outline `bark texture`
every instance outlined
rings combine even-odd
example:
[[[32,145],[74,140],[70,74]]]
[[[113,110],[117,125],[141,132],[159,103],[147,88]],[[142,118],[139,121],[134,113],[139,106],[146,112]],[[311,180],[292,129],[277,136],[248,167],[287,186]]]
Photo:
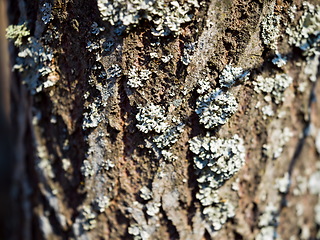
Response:
[[[14,61],[15,77],[12,83],[11,120],[15,130],[15,162],[13,200],[16,231],[8,232],[8,239],[176,239],[191,240],[216,239],[320,239],[320,186],[320,123],[319,86],[316,81],[319,77],[320,9],[318,1],[272,0],[150,1],[148,7],[141,7],[142,1],[91,1],[55,0],[50,1],[12,0],[9,5],[10,24],[20,27],[13,30],[11,50]],[[113,15],[108,17],[103,5],[113,9]],[[118,17],[121,21],[115,23],[110,20]]]

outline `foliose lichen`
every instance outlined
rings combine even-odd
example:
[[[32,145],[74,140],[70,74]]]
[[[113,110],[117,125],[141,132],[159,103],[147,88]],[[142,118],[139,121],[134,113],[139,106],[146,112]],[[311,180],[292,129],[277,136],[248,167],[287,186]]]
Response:
[[[240,67],[232,67],[231,65],[227,65],[223,70],[219,78],[220,87],[224,87],[228,88],[235,84],[237,80],[243,80],[247,79],[250,73],[249,71],[245,71]]]
[[[278,209],[271,203],[266,206],[266,208],[261,216],[260,214],[258,225],[260,227],[260,231],[256,237],[255,236],[255,240],[265,240],[274,239],[277,235],[276,231],[276,227],[278,224]]]
[[[184,124],[166,113],[165,108],[159,105],[155,105],[152,103],[144,107],[139,107],[139,113],[135,116],[138,121],[137,127],[140,131],[144,133],[153,132],[152,136],[148,139],[145,139],[146,147],[153,149],[158,159],[161,156],[166,160],[170,162],[176,160],[176,156],[169,151],[171,146],[178,141],[178,137],[184,130]]]
[[[153,195],[152,192],[148,187],[144,186],[140,189],[140,197],[145,200],[149,200],[152,199]]]
[[[44,78],[53,71],[50,67],[51,61],[53,58],[53,54],[52,49],[47,46],[43,46],[37,39],[33,37],[29,37],[26,42],[19,46],[19,51],[18,56],[16,59],[16,63],[13,68],[13,69],[18,71],[21,75],[23,82],[27,87],[31,94],[35,94],[42,91],[44,89],[52,86],[57,84],[49,79]]]
[[[300,18],[298,24],[293,27],[293,28],[289,26],[286,31],[289,36],[289,44],[299,47],[302,51],[307,51],[311,49],[315,43],[319,43],[320,39],[320,5],[315,6],[307,2],[303,2],[303,7],[304,11],[302,16]]]
[[[128,227],[128,233],[133,236],[133,239],[136,240],[146,240],[150,238],[148,237],[150,237],[148,233],[141,228],[138,224],[133,224]]]
[[[200,119],[200,123],[204,124],[204,127],[208,129],[210,128],[214,128],[218,126],[223,125],[228,122],[231,116],[236,112],[238,108],[238,104],[234,96],[230,92],[226,92],[218,88],[212,92],[205,95],[201,96],[197,99],[196,106],[196,112]]]
[[[315,82],[317,78],[318,66],[319,66],[320,46],[320,5],[315,6],[307,2],[303,2],[303,13],[299,20],[298,24],[293,24],[287,27],[286,32],[289,36],[289,44],[296,47],[300,48],[302,50],[302,54],[306,57],[307,64],[304,71],[311,81]]]
[[[286,74],[278,74],[273,78],[269,77],[265,78],[261,76],[257,77],[256,81],[253,82],[254,88],[254,89],[257,93],[261,93],[262,92],[266,94],[271,94],[271,95],[274,100],[276,104],[283,102],[284,98],[283,92],[290,86],[293,80],[292,77],[291,77]]]
[[[95,201],[94,203],[95,207],[96,208],[98,212],[103,213],[101,212],[105,212],[106,208],[108,208],[110,204],[110,199],[106,196],[99,196]]]
[[[14,41],[14,45],[18,47],[22,45],[23,43],[23,39],[28,36],[30,36],[30,32],[27,27],[26,23],[24,23],[20,25],[9,25],[6,30],[6,38]]]
[[[209,136],[203,137],[196,136],[189,141],[191,151],[195,154],[194,159],[194,163],[198,177],[197,179],[199,187],[199,191],[196,195],[196,197],[200,202],[203,208],[202,212],[205,218],[207,223],[209,223],[212,229],[218,231],[227,220],[235,215],[234,211],[234,207],[230,202],[220,198],[217,190],[229,179],[237,173],[245,163],[245,150],[242,139],[238,135],[234,135],[231,139],[223,139]]]
[[[53,19],[52,10],[52,6],[51,4],[46,2],[47,3],[44,3],[40,9],[41,13],[42,11],[42,16],[41,18],[44,23],[47,24]]]
[[[182,24],[190,22],[192,19],[194,10],[199,7],[197,0],[188,0],[183,3],[179,3],[178,1],[172,1],[168,3],[163,0],[128,0],[130,1],[122,0],[118,1],[110,0],[98,0],[98,6],[103,20],[107,21],[112,25],[116,27],[116,32],[121,33],[128,28],[137,26],[140,20],[145,19],[152,23],[153,27],[151,29],[154,36],[166,36],[172,33],[175,34],[179,34],[181,29]]]
[[[192,138],[189,142],[190,146],[190,150],[195,154],[194,159],[195,166],[198,170],[199,176],[197,180],[200,185],[204,185],[214,189],[218,189],[220,187],[229,179],[241,169],[245,162],[245,149],[243,144],[243,140],[236,134],[231,139],[225,139],[213,137],[199,137],[199,136]]]
[[[277,46],[279,34],[280,34],[280,29],[281,15],[276,15],[273,13],[271,13],[264,18],[261,24],[262,31],[261,32],[261,36],[263,43],[271,49],[277,51],[278,46]]]
[[[151,131],[156,131],[154,132],[160,133],[164,132],[168,127],[167,118],[165,113],[165,109],[161,106],[152,103],[144,107],[139,107],[139,112],[136,116],[136,120],[137,119],[139,123],[136,125],[139,130],[144,133],[147,133]]]
[[[152,72],[147,69],[138,70],[138,68],[134,66],[132,67],[131,67],[128,73],[128,79],[127,83],[131,88],[135,88],[142,87],[147,80],[149,80],[152,73]]]

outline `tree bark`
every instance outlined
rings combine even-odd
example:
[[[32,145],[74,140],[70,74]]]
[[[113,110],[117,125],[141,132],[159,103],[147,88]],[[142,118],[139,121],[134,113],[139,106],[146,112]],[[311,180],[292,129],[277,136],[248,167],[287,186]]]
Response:
[[[9,21],[13,28],[6,31],[10,41],[14,73],[11,86],[11,125],[13,126],[15,167],[12,173],[13,185],[10,197],[13,204],[11,230],[7,230],[7,239],[182,239],[193,240],[216,239],[320,239],[320,161],[319,87],[317,83],[320,51],[320,6],[318,1],[255,0],[205,1],[198,0],[160,1],[85,1],[59,0],[49,1],[13,0],[9,2]]]

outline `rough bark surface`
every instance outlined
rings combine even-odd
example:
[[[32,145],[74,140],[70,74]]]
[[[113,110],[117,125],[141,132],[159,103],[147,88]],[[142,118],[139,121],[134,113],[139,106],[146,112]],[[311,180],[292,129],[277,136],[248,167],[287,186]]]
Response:
[[[20,65],[15,62],[15,80],[12,84],[12,99],[11,116],[15,131],[15,163],[13,200],[16,204],[14,216],[19,216],[14,228],[19,230],[10,233],[12,239],[181,239],[191,240],[214,239],[319,239],[320,211],[319,195],[320,167],[320,106],[317,98],[320,94],[318,80],[320,32],[319,22],[315,24],[314,32],[304,35],[310,45],[307,50],[292,42],[287,29],[295,29],[306,12],[314,15],[320,19],[319,1],[309,1],[309,6],[299,0],[258,0],[198,1],[198,7],[186,1],[163,1],[166,7],[176,4],[191,6],[188,12],[193,18],[165,36],[154,36],[155,21],[141,17],[138,23],[130,25],[119,34],[119,27],[104,19],[96,1],[56,0],[52,1],[13,0],[9,3],[10,25],[21,25],[25,23],[30,33],[23,36],[21,44],[11,45],[13,58],[28,48],[31,52]],[[199,157],[190,147],[196,139],[209,139],[223,147],[228,143],[230,162],[239,153],[245,164],[228,170],[226,179],[220,179],[219,171],[206,166],[199,168]],[[218,113],[210,109],[209,120],[215,116],[225,123],[212,126],[207,125],[199,106],[205,97],[219,88],[229,99],[212,105],[221,107]],[[237,111],[227,116],[225,108],[229,107],[233,95],[238,104]],[[228,77],[233,71],[238,71],[231,81],[224,83],[222,76]],[[271,63],[280,55],[286,64]],[[201,189],[210,190],[210,197],[201,193]],[[264,89],[273,81],[273,91]],[[209,176],[205,183],[201,183],[201,176]],[[209,187],[214,183],[217,178],[218,187]],[[219,157],[208,156],[218,163]]]

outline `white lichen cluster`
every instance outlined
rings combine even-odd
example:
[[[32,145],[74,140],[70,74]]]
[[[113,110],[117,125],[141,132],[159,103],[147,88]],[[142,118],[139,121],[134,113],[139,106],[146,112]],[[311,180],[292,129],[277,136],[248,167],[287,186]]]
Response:
[[[227,65],[223,70],[220,75],[219,80],[220,87],[224,87],[228,88],[235,84],[238,80],[246,80],[248,77],[250,73],[249,71],[245,71],[240,67],[232,67],[231,65]]]
[[[40,9],[40,10],[42,14],[41,18],[44,23],[47,24],[53,19],[52,10],[52,5],[49,3],[44,3]]]
[[[197,91],[199,94],[203,94],[208,91],[211,87],[210,81],[208,77],[207,76],[203,78],[202,78],[197,81],[198,88]]]
[[[82,175],[86,177],[90,177],[94,175],[95,172],[94,171],[90,161],[86,160],[84,160],[82,165],[81,167],[81,171]]]
[[[134,67],[131,67],[128,73],[128,79],[127,83],[131,88],[135,88],[142,87],[146,81],[148,81],[150,78],[152,73],[151,71],[147,69],[143,69],[139,70],[137,67],[133,66]]]
[[[293,45],[300,48],[301,50],[306,51],[311,49],[315,43],[320,43],[320,5],[315,6],[305,1],[303,4],[304,13],[300,18],[298,24],[293,27],[288,27],[286,31],[289,36],[289,44]]]
[[[153,137],[153,141],[159,149],[163,149],[170,146],[176,142],[177,142],[179,134],[183,132],[184,128],[185,125],[181,123],[177,125],[172,127],[168,127],[161,135],[157,135]]]
[[[25,24],[21,25],[10,25],[7,29],[7,33],[6,35],[8,39],[13,40],[15,45],[19,48],[18,57],[16,58],[16,62],[13,69],[18,71],[20,73],[23,82],[27,87],[31,94],[35,94],[42,91],[45,88],[47,88],[52,86],[56,83],[45,77],[52,72],[50,65],[53,58],[53,53],[51,49],[47,46],[43,46],[42,43],[35,38],[30,36],[30,32],[27,28]]]
[[[139,107],[139,113],[135,116],[138,121],[137,127],[141,132],[145,133],[154,132],[150,140],[146,140],[147,146],[149,148],[153,148],[157,156],[160,154],[165,160],[173,161],[177,158],[169,150],[172,145],[178,141],[179,136],[183,131],[185,125],[174,118],[172,120],[167,114],[165,110],[162,106],[151,103],[145,107]]]
[[[190,22],[192,19],[194,10],[199,7],[197,0],[187,0],[182,3],[175,1],[167,2],[163,0],[120,0],[116,1],[112,0],[98,0],[98,7],[103,20],[107,21],[112,25],[116,27],[117,32],[121,33],[124,30],[129,27],[134,27],[138,25],[140,20],[144,19],[152,23],[152,34],[156,36],[166,36],[172,33],[178,35],[180,32],[182,24]]]
[[[148,202],[146,205],[146,210],[147,208],[146,212],[148,215],[152,217],[157,215],[160,211],[161,203],[157,202]]]
[[[149,200],[152,199],[153,195],[152,192],[148,187],[144,186],[140,189],[140,197],[145,200]]]
[[[293,132],[287,127],[286,127],[282,129],[277,129],[274,131],[273,131],[271,136],[272,142],[269,144],[267,144],[263,145],[264,150],[264,154],[271,158],[275,159],[279,158],[284,150],[285,145],[288,143],[293,136]]]
[[[89,231],[95,228],[97,224],[97,219],[96,221],[97,214],[92,210],[91,206],[85,205],[82,210],[81,213],[81,218],[77,218],[80,220],[80,224],[85,231]]]
[[[98,212],[103,213],[101,212],[105,212],[106,208],[108,208],[110,204],[110,200],[109,197],[105,196],[100,196],[96,199],[95,200],[94,205]]]
[[[216,231],[220,230],[225,223],[226,223],[229,218],[233,218],[235,215],[235,207],[228,201],[224,202],[222,202],[218,204],[212,206],[204,207],[203,212],[203,213],[206,217],[207,221],[211,223],[213,229]]]
[[[93,128],[97,127],[99,123],[103,120],[103,116],[101,113],[100,108],[100,104],[99,99],[96,99],[95,101],[89,104],[86,108],[87,111],[83,113],[83,119],[82,128],[85,130],[89,128]]]
[[[165,110],[162,106],[151,103],[151,104],[148,105],[144,107],[139,107],[139,113],[135,116],[138,121],[137,127],[141,132],[146,133],[153,131],[160,133],[164,132],[168,127],[167,119],[166,115]]]
[[[311,81],[315,82],[317,78],[318,69],[320,64],[319,60],[320,52],[320,5],[315,6],[307,2],[303,2],[303,13],[299,20],[298,24],[293,24],[293,26],[288,26],[286,31],[289,36],[289,44],[296,47],[300,48],[303,52],[302,54],[306,57],[307,64],[303,72],[308,76]]]
[[[225,182],[238,172],[245,163],[245,149],[243,144],[243,140],[236,134],[231,139],[225,139],[213,137],[194,137],[189,141],[190,145],[190,150],[195,154],[194,159],[195,166],[199,172],[199,176],[197,180],[200,185],[204,185],[213,189],[217,189],[222,186]]]
[[[290,181],[290,177],[288,172],[286,172],[282,178],[277,178],[276,181],[276,187],[280,193],[287,193],[287,192],[289,189]]]
[[[133,224],[128,227],[128,233],[133,236],[133,239],[136,240],[148,240],[150,236],[149,235],[146,231],[145,231],[137,224]]]
[[[220,89],[217,89],[212,92],[205,95],[199,97],[196,103],[196,113],[199,115],[200,123],[204,124],[204,127],[208,129],[217,127],[224,124],[228,122],[229,118],[236,112],[238,108],[238,104],[234,96],[230,92],[226,92]]]
[[[188,65],[190,64],[192,59],[192,55],[194,54],[196,46],[196,42],[192,43],[186,43],[184,44],[184,48],[183,53],[181,57],[181,60],[184,65]]]
[[[280,53],[276,53],[276,57],[273,58],[272,61],[273,64],[280,68],[287,64],[287,60],[288,60],[286,56],[282,56]]]
[[[214,230],[219,230],[226,221],[234,216],[234,206],[229,202],[224,200],[222,201],[218,194],[217,190],[229,179],[237,173],[245,163],[245,149],[243,145],[243,141],[237,134],[230,139],[221,139],[214,137],[195,137],[190,140],[190,150],[195,154],[194,161],[198,174],[198,178],[199,192],[195,195],[203,207],[203,213],[206,219]]]
[[[266,240],[275,239],[277,235],[276,231],[276,227],[278,223],[278,216],[277,218],[278,213],[278,209],[271,203],[266,206],[266,207],[265,211],[263,213],[259,218],[258,226],[260,227],[260,231],[256,237],[255,236],[255,240]]]
[[[271,49],[277,51],[277,46],[278,40],[280,33],[280,29],[281,15],[276,15],[273,13],[271,13],[264,18],[261,24],[262,31],[261,32],[261,36],[263,43]]]
[[[262,93],[267,94],[273,98],[275,103],[278,104],[284,101],[284,92],[291,84],[293,80],[291,77],[286,74],[278,74],[273,78],[269,77],[265,78],[261,76],[256,77],[258,78],[253,82],[254,88],[254,90],[258,93]]]

